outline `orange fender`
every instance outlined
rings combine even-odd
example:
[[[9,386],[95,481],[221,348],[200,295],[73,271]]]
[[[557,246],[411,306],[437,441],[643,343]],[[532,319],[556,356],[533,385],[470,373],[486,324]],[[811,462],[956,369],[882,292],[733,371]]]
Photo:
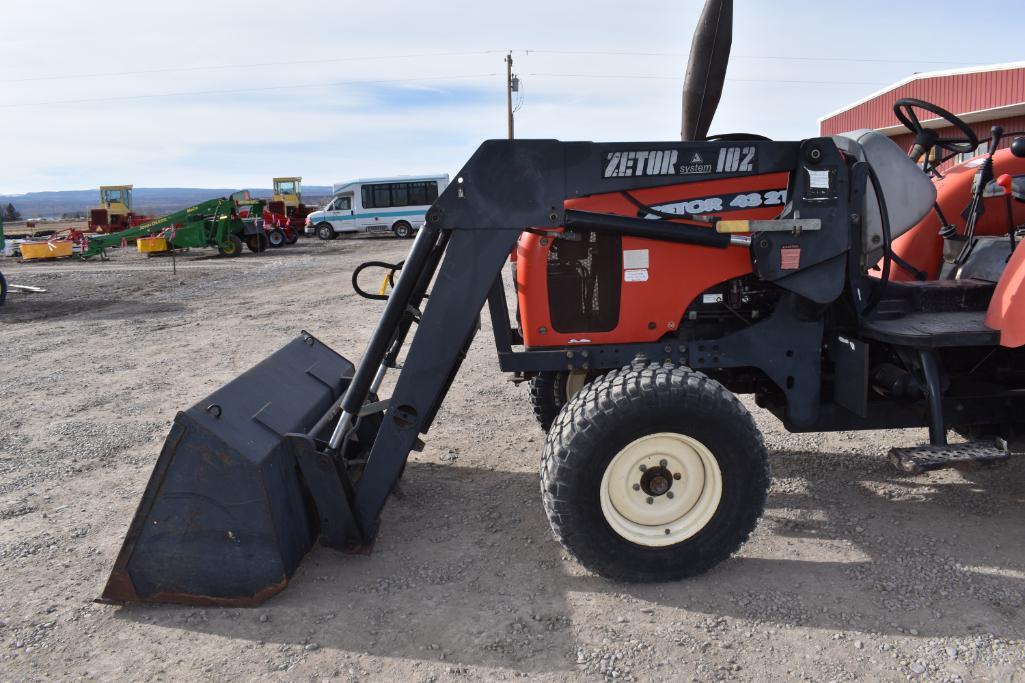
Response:
[[[1025,241],[1019,242],[998,283],[986,314],[985,324],[992,329],[1000,331],[1000,344],[1005,347],[1014,348],[1025,345]]]

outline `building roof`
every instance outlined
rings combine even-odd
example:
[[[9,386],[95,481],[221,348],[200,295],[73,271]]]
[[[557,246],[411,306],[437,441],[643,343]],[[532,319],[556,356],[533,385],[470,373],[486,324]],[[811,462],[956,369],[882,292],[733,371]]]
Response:
[[[873,93],[820,118],[819,122],[821,134],[833,134],[861,128],[873,128],[887,134],[893,134],[905,130],[897,122],[892,113],[892,102],[903,97],[916,97],[933,103],[957,115],[968,123],[1025,114],[1025,61],[1001,64],[917,73]],[[922,122],[927,127],[941,127],[947,124],[939,118]]]

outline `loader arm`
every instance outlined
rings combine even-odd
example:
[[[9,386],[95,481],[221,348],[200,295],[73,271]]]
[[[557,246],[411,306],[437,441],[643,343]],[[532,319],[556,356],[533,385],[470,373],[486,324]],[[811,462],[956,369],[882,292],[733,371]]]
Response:
[[[563,208],[566,199],[605,193],[777,171],[791,171],[791,202],[783,215],[822,221],[822,233],[801,240],[804,256],[800,270],[781,263],[783,245],[800,239],[786,233],[763,232],[751,245],[758,275],[813,301],[830,302],[839,296],[845,283],[848,240],[847,167],[828,137],[801,142],[689,143],[603,143],[544,141],[485,141],[427,213],[427,219],[407,259],[398,283],[341,403],[342,413],[328,446],[341,446],[384,370],[386,352],[400,335],[401,320],[418,306],[437,266],[436,278],[354,497],[354,517],[365,541],[375,536],[379,514],[420,434],[427,432],[473,336],[480,310],[491,295],[492,318],[496,327],[508,321],[500,288],[501,267],[524,229],[555,230],[571,226],[724,249],[732,239],[712,228],[669,221],[584,213]],[[819,340],[813,337],[811,352],[817,352]]]

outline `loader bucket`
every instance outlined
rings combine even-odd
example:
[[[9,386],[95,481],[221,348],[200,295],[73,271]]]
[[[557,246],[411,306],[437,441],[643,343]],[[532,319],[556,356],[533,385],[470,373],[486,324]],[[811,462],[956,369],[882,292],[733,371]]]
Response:
[[[354,365],[305,332],[275,353],[187,410],[177,414],[100,600],[104,602],[160,602],[246,606],[259,603],[284,588],[302,559],[319,535],[319,519],[290,443],[303,438],[340,398],[353,375]]]

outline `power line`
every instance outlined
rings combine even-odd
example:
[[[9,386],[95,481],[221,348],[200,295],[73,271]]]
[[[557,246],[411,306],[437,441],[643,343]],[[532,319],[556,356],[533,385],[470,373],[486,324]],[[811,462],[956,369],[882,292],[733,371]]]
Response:
[[[829,56],[794,56],[752,55],[731,55],[729,59],[747,59],[789,61],[878,63],[895,64],[923,64],[946,65],[963,65],[969,62],[960,61],[905,59],[854,58]],[[549,54],[600,56],[634,56],[657,57],[688,57],[688,52],[646,52],[624,51],[585,51],[563,50],[543,50],[514,50],[514,52]]]
[[[0,79],[0,83],[12,83],[100,78],[167,73],[259,68],[283,66],[303,66],[321,64],[443,57],[477,56],[508,52],[507,50],[482,50],[474,51],[442,52],[348,57],[324,59],[192,66],[170,67],[151,69],[42,76],[11,79]],[[899,64],[963,65],[968,62],[912,59],[888,59],[815,56],[732,55],[731,59],[813,62],[841,62]],[[595,56],[687,57],[687,53],[681,52],[584,51],[516,49],[510,52],[527,54],[541,54]]]
[[[408,83],[413,82],[458,80],[491,77],[500,75],[496,72],[490,73],[417,78],[339,81],[320,83],[272,86],[185,92],[145,94],[106,97],[6,104],[0,104],[0,108],[8,108],[103,102],[143,99],[248,93],[267,91],[366,84]]]
[[[651,80],[662,80],[681,81],[683,76],[635,75],[581,74],[566,73],[528,73],[527,76],[538,77],[579,78],[601,80],[607,79],[624,80],[642,79]],[[831,85],[872,85],[879,86],[888,84],[881,82],[843,81],[833,80],[811,80],[789,79],[759,78],[725,78],[726,82],[802,84]]]
[[[276,66],[298,66],[318,64],[417,58],[485,55],[503,51],[497,50],[477,51],[384,55],[324,59],[216,65],[204,65],[110,72],[101,72],[66,75],[54,75],[0,80],[0,83],[12,83],[55,80],[68,80],[178,72],[187,72],[215,70],[258,68]]]

